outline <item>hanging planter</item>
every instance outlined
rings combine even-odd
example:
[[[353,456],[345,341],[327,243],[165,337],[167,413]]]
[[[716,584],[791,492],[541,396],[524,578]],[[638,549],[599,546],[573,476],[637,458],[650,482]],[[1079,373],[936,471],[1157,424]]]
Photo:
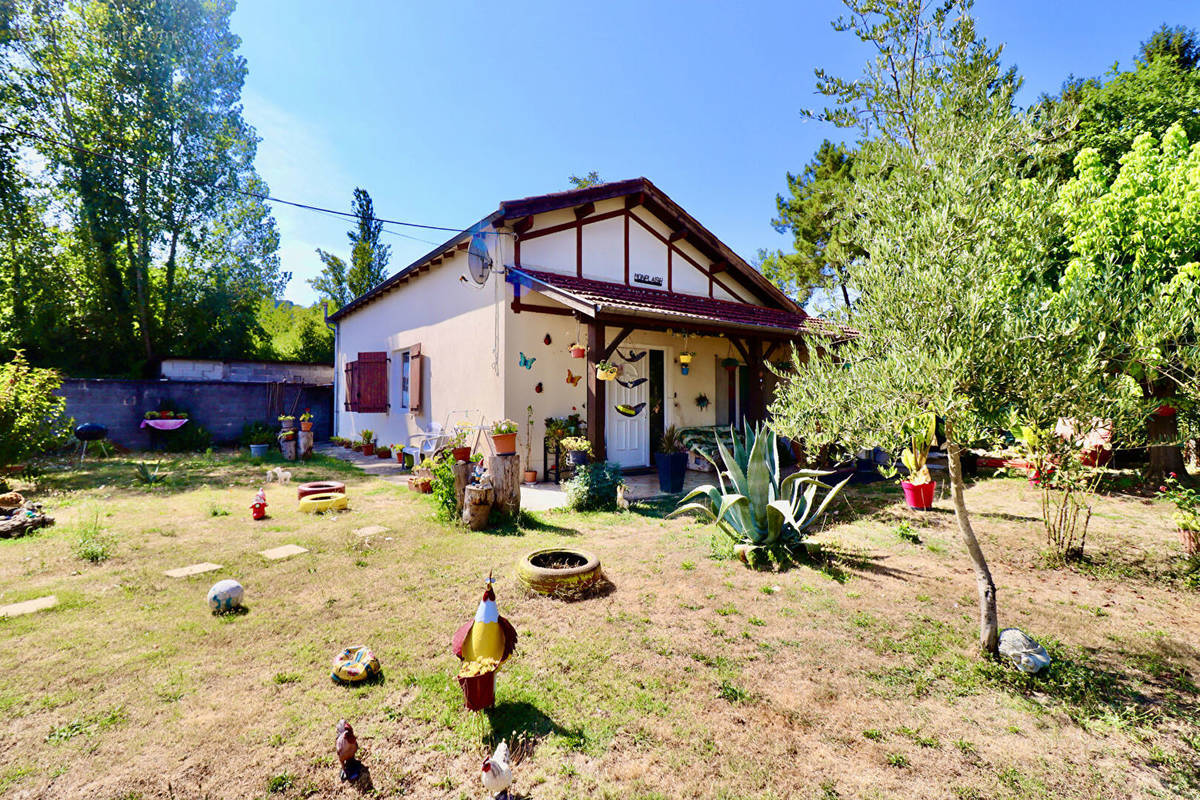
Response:
[[[607,381],[615,380],[618,375],[618,370],[617,366],[605,361],[603,361],[596,364],[596,376],[598,380]]]
[[[728,371],[733,372],[739,366],[739,362],[736,358],[726,357],[721,362],[722,366]]]
[[[571,357],[581,359],[586,357],[586,347],[576,343],[572,343],[569,348]]]
[[[695,353],[691,351],[684,351],[679,354],[679,362],[683,365],[689,365],[692,361],[695,355]]]

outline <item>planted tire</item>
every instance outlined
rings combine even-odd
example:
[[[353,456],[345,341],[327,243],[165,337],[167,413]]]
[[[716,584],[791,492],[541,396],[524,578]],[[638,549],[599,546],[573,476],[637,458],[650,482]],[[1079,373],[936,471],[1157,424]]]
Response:
[[[588,551],[560,548],[546,548],[531,552],[517,563],[517,577],[521,584],[531,592],[551,596],[575,596],[583,594],[600,584],[604,579],[599,559]]]
[[[315,494],[338,493],[345,494],[345,483],[337,481],[320,481],[301,484],[297,489],[298,500]]]

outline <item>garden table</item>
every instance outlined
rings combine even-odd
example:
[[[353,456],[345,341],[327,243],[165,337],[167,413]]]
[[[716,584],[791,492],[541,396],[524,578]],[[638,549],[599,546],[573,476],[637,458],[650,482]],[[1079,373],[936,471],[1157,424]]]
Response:
[[[151,444],[151,449],[163,449],[163,443],[160,437],[160,431],[170,431],[179,429],[189,421],[188,419],[142,419],[139,429],[150,428]]]

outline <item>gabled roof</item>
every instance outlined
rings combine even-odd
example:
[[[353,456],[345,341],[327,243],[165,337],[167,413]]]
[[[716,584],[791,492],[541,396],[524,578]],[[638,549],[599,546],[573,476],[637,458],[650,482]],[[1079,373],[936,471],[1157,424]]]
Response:
[[[716,263],[733,272],[758,299],[775,307],[795,313],[803,313],[796,303],[720,240],[646,178],[640,177],[577,189],[501,202],[496,211],[414,261],[367,292],[351,301],[329,316],[329,320],[336,321],[418,276],[456,251],[464,249],[473,232],[488,228],[515,227],[518,231],[522,223],[537,214],[624,197],[628,206],[642,205]]]
[[[618,314],[627,313],[641,317],[652,316],[666,321],[727,327],[766,330],[791,336],[807,334],[844,338],[852,333],[838,325],[809,315],[802,310],[791,311],[711,298],[679,294],[523,268],[510,268],[510,276],[524,282],[532,288],[576,307],[592,316],[602,313]]]

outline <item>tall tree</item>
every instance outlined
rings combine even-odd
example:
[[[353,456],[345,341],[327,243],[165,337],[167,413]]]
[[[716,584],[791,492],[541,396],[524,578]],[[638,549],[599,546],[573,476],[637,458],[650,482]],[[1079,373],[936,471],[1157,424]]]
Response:
[[[818,70],[818,89],[835,102],[817,117],[856,130],[863,141],[857,157],[851,210],[864,255],[850,264],[850,285],[857,293],[855,322],[860,334],[831,356],[826,342],[810,342],[808,361],[783,382],[771,410],[779,431],[817,446],[837,440],[851,447],[898,442],[904,421],[931,412],[943,419],[955,519],[975,572],[978,593],[980,647],[995,655],[999,639],[996,588],[966,505],[962,450],[993,420],[988,412],[1002,404],[1005,388],[985,382],[995,366],[1011,358],[1016,336],[1002,304],[1040,250],[1023,242],[1042,239],[1054,190],[1048,179],[1028,179],[1029,161],[1040,158],[1034,128],[1012,108],[1019,81],[1000,66],[999,53],[977,35],[968,0],[844,0],[848,13],[834,24],[868,45],[873,53],[860,77],[847,81]]]
[[[792,232],[794,252],[761,253],[760,269],[774,283],[802,303],[808,300],[814,289],[838,289],[848,315],[852,306],[847,284],[849,264],[863,253],[853,235],[853,220],[848,216],[853,177],[853,153],[843,145],[824,140],[815,156],[800,175],[787,174],[788,196],[778,195],[776,201],[778,215],[771,223],[778,233]]]
[[[325,266],[317,277],[309,280],[310,285],[321,295],[340,307],[366,292],[386,279],[391,247],[380,242],[384,224],[376,219],[372,200],[366,189],[356,188],[351,208],[357,218],[357,226],[347,233],[351,247],[349,264],[340,257],[318,248],[317,254]]]

